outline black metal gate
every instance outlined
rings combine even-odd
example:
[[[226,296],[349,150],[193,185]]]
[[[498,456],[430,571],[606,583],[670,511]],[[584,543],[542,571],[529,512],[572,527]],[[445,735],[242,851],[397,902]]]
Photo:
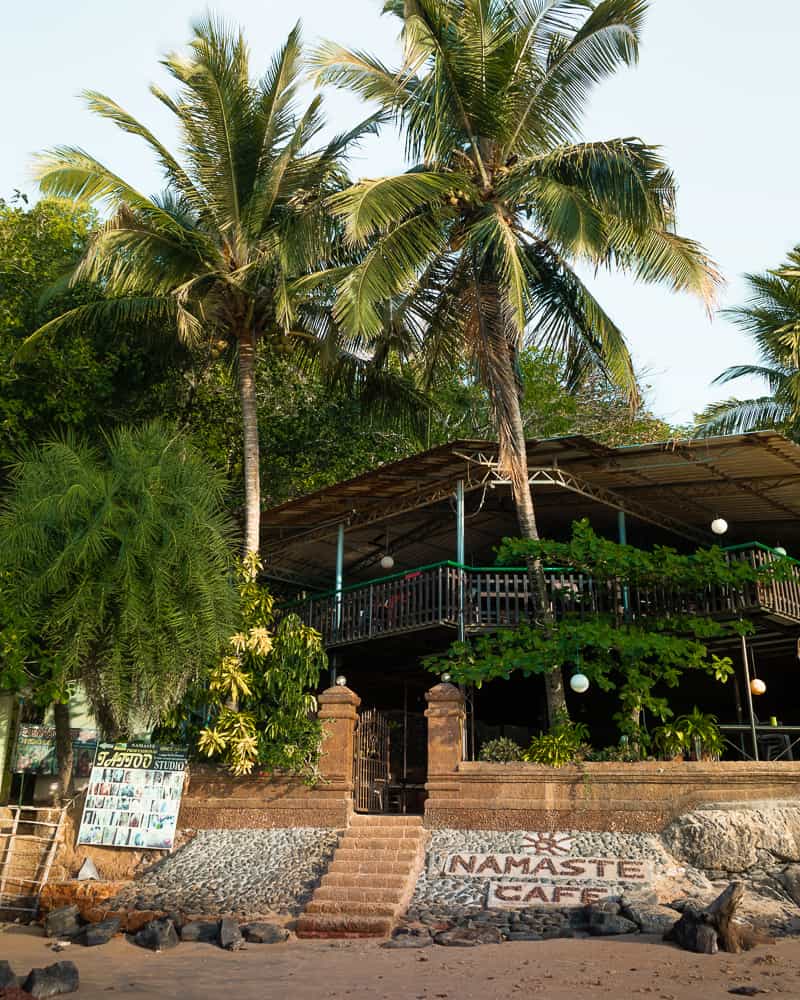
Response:
[[[388,721],[384,714],[373,708],[367,708],[359,713],[355,734],[354,779],[354,804],[357,812],[384,812],[387,808],[387,797],[390,778],[390,733]]]

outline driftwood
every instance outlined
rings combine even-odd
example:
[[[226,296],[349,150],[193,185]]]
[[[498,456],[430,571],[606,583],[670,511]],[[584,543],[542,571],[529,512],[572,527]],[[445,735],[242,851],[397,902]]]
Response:
[[[720,950],[733,953],[749,950],[757,945],[774,943],[772,939],[735,919],[735,915],[744,895],[745,888],[742,882],[732,882],[721,895],[705,908],[689,902],[681,917],[672,928],[665,933],[664,939],[675,943],[683,949],[700,953],[713,954]]]

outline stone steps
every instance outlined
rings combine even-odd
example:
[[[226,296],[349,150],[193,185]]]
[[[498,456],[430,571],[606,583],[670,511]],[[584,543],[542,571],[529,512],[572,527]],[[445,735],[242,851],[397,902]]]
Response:
[[[418,816],[356,815],[342,838],[327,872],[296,925],[297,937],[383,937],[389,935],[396,921],[406,909],[424,860],[424,849],[427,835]]]

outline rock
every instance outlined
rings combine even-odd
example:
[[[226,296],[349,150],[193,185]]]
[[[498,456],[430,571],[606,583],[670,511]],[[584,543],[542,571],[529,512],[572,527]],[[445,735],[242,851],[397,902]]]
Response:
[[[193,942],[214,943],[218,940],[219,921],[204,921],[194,921],[184,924],[180,931],[180,939],[184,942]]]
[[[18,986],[8,986],[0,989],[0,1000],[32,1000],[31,994],[24,990]]]
[[[616,899],[608,898],[591,903],[587,908],[590,918],[592,913],[606,913],[616,915],[620,914],[621,910],[620,902]]]
[[[9,962],[6,960],[0,960],[0,988],[17,985],[17,977],[13,972]]]
[[[81,932],[83,925],[81,921],[78,905],[69,905],[50,911],[45,918],[44,929],[46,937],[63,938],[69,939],[75,937]]]
[[[133,941],[140,946],[158,952],[172,948],[178,945],[179,939],[174,925],[171,920],[163,918],[150,921],[147,925],[136,933]]]
[[[428,947],[433,944],[433,939],[429,931],[425,928],[411,927],[400,927],[395,930],[391,938],[387,941],[383,943],[382,947],[391,949],[398,948],[412,948],[416,949]]]
[[[642,933],[662,935],[672,928],[681,915],[671,908],[655,905],[640,905],[632,903],[623,904],[622,915],[636,924]]]
[[[289,931],[285,928],[277,925],[261,922],[252,922],[241,927],[241,931],[244,938],[248,943],[265,944],[281,943],[287,940],[289,936]]]
[[[78,991],[79,986],[79,976],[78,969],[72,961],[60,961],[44,968],[33,968],[22,985],[22,989],[35,998],[47,998]]]
[[[548,932],[541,934],[533,930],[515,931],[508,931],[508,941],[541,941],[546,937]]]
[[[100,876],[92,859],[87,856],[85,859],[77,876],[78,881],[91,880],[100,881]]]
[[[777,879],[795,903],[800,907],[800,864],[790,864],[785,867],[782,872],[778,873]]]
[[[484,944],[494,944],[501,943],[502,936],[498,928],[493,926],[483,926],[479,927],[455,927],[450,930],[437,933],[434,938],[435,943],[443,946],[468,947]]]
[[[76,938],[76,943],[89,947],[101,945],[106,943],[112,939],[120,930],[121,920],[117,917],[113,917],[95,924],[90,924],[86,926]]]
[[[620,915],[607,912],[591,912],[589,926],[589,933],[594,936],[607,936],[638,933],[639,929],[636,923]]]
[[[765,853],[779,860],[800,862],[800,806],[784,803],[766,803],[756,806],[743,805],[737,808],[702,808],[680,816],[669,825],[662,835],[662,839],[672,854],[698,868],[712,871],[743,872],[761,865]]]
[[[219,923],[218,936],[219,944],[223,949],[233,951],[239,950],[243,947],[245,942],[238,925],[235,921],[229,918],[223,918]]]

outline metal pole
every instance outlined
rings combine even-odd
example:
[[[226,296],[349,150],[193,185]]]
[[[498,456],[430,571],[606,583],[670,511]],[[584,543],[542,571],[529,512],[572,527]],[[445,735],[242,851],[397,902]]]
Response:
[[[756,725],[750,684],[751,680],[745,635],[741,637],[742,653],[745,679],[749,718],[753,743],[753,758],[755,762],[759,761]]]
[[[626,515],[624,511],[620,510],[617,512],[618,534],[619,545],[627,545],[627,536]],[[622,591],[624,615],[627,621],[629,616],[630,604],[629,586],[624,582]]]
[[[337,638],[342,624],[342,598],[343,576],[344,550],[344,524],[339,524],[338,528],[337,539],[335,589],[336,594],[335,605],[335,622]]]

